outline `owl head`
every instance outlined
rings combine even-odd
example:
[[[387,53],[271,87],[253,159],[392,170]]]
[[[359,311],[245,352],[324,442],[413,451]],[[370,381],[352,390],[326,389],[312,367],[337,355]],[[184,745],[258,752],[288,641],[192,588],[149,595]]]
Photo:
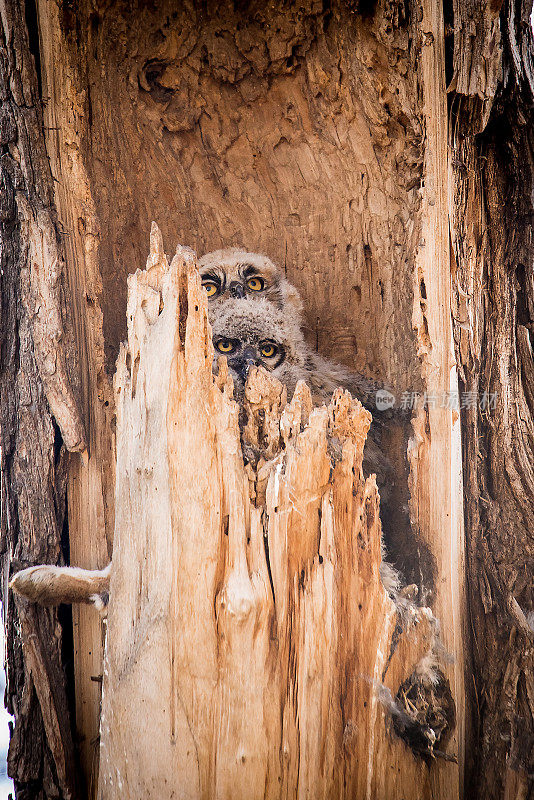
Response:
[[[302,303],[299,293],[285,278],[279,268],[266,256],[256,253],[252,253],[240,248],[228,248],[208,253],[201,258],[198,265],[202,283],[207,292],[211,309],[231,299],[266,299],[279,309],[290,310],[300,318]]]
[[[305,376],[306,370],[305,344],[300,329],[298,318],[279,309],[265,297],[255,300],[249,297],[228,300],[222,304],[210,315],[211,319],[213,340],[216,362],[219,355],[226,356],[229,368],[234,380],[234,387],[237,399],[242,397],[248,372],[251,366],[262,366],[288,387],[290,394],[294,389],[297,381]]]

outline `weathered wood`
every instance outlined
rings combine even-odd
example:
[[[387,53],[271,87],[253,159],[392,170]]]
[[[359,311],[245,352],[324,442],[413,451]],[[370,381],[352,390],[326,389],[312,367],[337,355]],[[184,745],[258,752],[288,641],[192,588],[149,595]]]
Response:
[[[265,251],[283,266],[304,297],[308,338],[321,352],[398,387],[420,389],[423,385],[412,323],[415,256],[421,237],[421,186],[425,145],[419,94],[429,75],[423,76],[421,55],[428,51],[428,16],[423,25],[418,7],[380,1],[372,13],[355,13],[347,4],[334,2],[330,11],[313,3],[260,5],[253,10],[209,3],[204,13],[198,4],[118,5],[37,3],[48,154],[56,176],[55,198],[66,235],[66,256],[72,293],[90,450],[89,466],[74,465],[69,484],[69,527],[72,563],[89,568],[104,566],[113,531],[111,398],[103,361],[111,372],[125,326],[126,274],[141,266],[150,219],[158,218],[168,247],[180,239],[203,251],[233,243]],[[92,609],[75,610],[77,721],[86,772],[91,772],[98,717],[100,624]],[[393,521],[388,544],[409,582],[431,586],[434,577],[431,564],[435,526],[422,539]],[[406,442],[392,441],[401,474],[405,468]],[[406,486],[396,500],[400,508],[408,504]],[[441,445],[433,451],[439,462]]]
[[[47,151],[53,173],[61,178],[54,183],[54,198],[61,224],[72,300],[72,313],[76,336],[77,355],[81,370],[81,390],[88,437],[88,459],[72,463],[68,482],[69,539],[71,563],[88,569],[103,568],[111,558],[114,505],[113,403],[111,381],[104,368],[103,320],[99,301],[102,293],[100,239],[100,230],[107,220],[97,218],[88,171],[90,166],[87,146],[90,122],[89,97],[84,64],[81,59],[76,32],[68,27],[68,12],[63,13],[62,3],[37,3],[43,95],[47,100],[43,111]],[[88,787],[89,797],[95,797],[98,767],[99,719],[104,631],[101,617],[95,609],[83,606],[73,606],[74,669],[76,712],[76,731],[82,765]]]
[[[474,106],[478,110],[472,121],[473,125],[472,132],[477,133],[485,127],[489,118],[501,75],[502,65],[501,61],[502,55],[501,28],[499,14],[503,4],[502,0],[494,0],[490,2],[483,0],[453,0],[454,28],[453,49],[453,75],[448,91],[454,90],[457,96],[465,96],[475,99]]]
[[[441,762],[433,772],[432,783],[435,797],[447,796],[452,782],[459,797],[463,794],[465,731],[465,691],[464,678],[466,627],[465,558],[458,386],[453,347],[449,299],[451,295],[448,196],[447,110],[445,88],[445,40],[442,2],[423,0],[422,30],[426,32],[421,56],[423,111],[425,138],[424,182],[422,190],[422,238],[417,254],[417,268],[414,284],[414,303],[413,324],[416,331],[425,389],[425,395],[414,421],[415,434],[409,447],[412,517],[423,540],[427,542],[435,560],[436,578],[433,588],[433,607],[442,624],[443,641],[454,659],[447,671],[456,705],[457,724],[450,747],[458,756],[458,766]]]
[[[65,445],[76,451],[84,447],[84,432],[77,401],[72,332],[68,322],[68,296],[52,197],[52,181],[43,138],[41,105],[35,66],[24,24],[24,3],[6,0],[0,4],[0,281],[1,292],[0,443],[3,603],[7,632],[7,707],[16,719],[7,762],[18,798],[67,798],[76,795],[75,762],[62,659],[62,630],[56,610],[16,608],[7,592],[7,579],[11,562],[20,567],[38,562],[61,563],[68,455]]]
[[[533,423],[534,379],[531,344],[534,327],[534,296],[532,280],[534,212],[530,188],[534,177],[533,146],[534,103],[532,57],[531,3],[504,2],[501,13],[490,3],[458,5],[459,26],[486,32],[483,43],[473,38],[472,81],[459,83],[451,99],[451,195],[450,212],[453,253],[453,324],[461,387],[470,401],[461,408],[470,623],[473,648],[473,741],[467,789],[469,796],[485,799],[528,796],[532,791],[534,714],[532,627],[534,552],[531,533],[534,525]],[[501,75],[498,87],[488,82],[483,105],[477,88],[495,74]],[[455,58],[454,68],[457,73],[464,68]]]
[[[30,175],[41,185],[53,225],[52,194],[59,209],[68,286],[44,285],[55,314],[69,290],[74,298],[74,330],[82,372],[83,407],[91,456],[87,467],[74,461],[68,486],[72,563],[103,567],[111,547],[113,524],[112,399],[103,361],[111,368],[124,328],[127,274],[140,265],[151,217],[160,218],[167,244],[187,240],[202,252],[224,244],[241,244],[266,252],[283,265],[304,296],[309,337],[321,351],[405,389],[423,387],[416,349],[429,337],[434,351],[423,355],[428,391],[448,387],[443,198],[445,182],[443,144],[443,33],[437,5],[380,1],[357,10],[353,4],[184,4],[113,4],[37,2],[40,36],[29,4],[4,1],[1,22],[12,27],[2,58],[16,53],[18,77],[2,82],[2,100],[14,95],[24,123],[18,129],[11,110],[0,111],[2,247],[2,436],[4,527],[9,543],[28,537],[18,550],[22,564],[59,560],[65,454],[54,464],[55,427],[44,396],[53,382],[70,371],[69,331],[60,326],[59,373],[45,375],[53,337],[30,344],[43,316],[28,317],[46,274],[35,255],[27,261],[33,272],[14,274],[21,246],[12,197]],[[451,219],[457,356],[464,392],[498,394],[497,409],[462,408],[468,560],[475,671],[468,681],[480,716],[472,731],[480,746],[471,759],[481,797],[501,797],[515,772],[508,766],[510,720],[518,715],[530,731],[533,719],[529,627],[533,605],[527,584],[533,565],[528,532],[532,524],[530,457],[532,399],[530,195],[533,66],[529,0],[444,4],[454,37],[451,76]],[[448,546],[446,513],[457,512],[452,478],[440,482],[449,434],[455,442],[454,414],[429,414],[430,437],[420,414],[415,441],[423,466],[412,470],[412,512],[437,562],[437,604],[444,602],[460,555]],[[91,774],[98,726],[101,623],[89,608],[75,618],[77,717],[86,773]],[[46,773],[36,698],[30,686],[22,702],[13,694],[19,721],[10,767],[24,783]],[[32,51],[40,57],[47,149],[20,147],[27,130],[40,132],[39,92],[24,31],[25,16],[32,32]],[[11,670],[23,675],[19,645],[10,633]],[[40,223],[36,208],[29,217],[21,203],[22,221],[27,230]],[[452,651],[459,627],[457,617],[444,628]],[[412,539],[407,548],[417,580],[420,565]],[[458,524],[451,518],[449,532],[461,550]],[[265,496],[269,466],[254,490]],[[60,393],[58,420],[71,406]],[[437,505],[449,492],[451,503],[444,515]],[[422,584],[431,585],[432,570],[422,569]],[[411,331],[413,300],[417,311],[415,336]],[[457,682],[462,659],[452,669]],[[430,135],[442,138],[436,151]]]
[[[425,659],[438,658],[431,612],[406,604],[403,615],[387,595],[380,580],[381,542],[378,493],[373,479],[362,480],[361,462],[371,415],[339,390],[329,407],[310,410],[308,392],[300,386],[290,404],[272,402],[280,392],[264,372],[247,394],[258,404],[263,393],[271,410],[271,428],[285,444],[262,468],[262,477],[242,466],[237,404],[231,398],[231,378],[212,379],[213,350],[206,302],[191,252],[180,247],[169,268],[156,228],[147,269],[129,278],[128,344],[121,349],[115,381],[117,420],[116,521],[103,690],[100,797],[256,798],[307,797],[427,798],[433,796],[427,765],[392,730],[388,710],[399,687]],[[441,786],[441,797],[458,798],[458,785]],[[338,441],[340,455],[331,463],[328,439]],[[268,475],[265,494],[256,491],[255,481]],[[265,505],[255,505],[249,497],[265,497]]]

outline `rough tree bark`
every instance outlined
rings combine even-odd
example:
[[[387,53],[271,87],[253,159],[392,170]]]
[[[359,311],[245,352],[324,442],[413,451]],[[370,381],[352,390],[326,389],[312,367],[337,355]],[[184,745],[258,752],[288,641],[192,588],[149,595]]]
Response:
[[[454,71],[451,82],[450,123],[451,161],[451,227],[454,256],[453,311],[456,351],[462,390],[490,403],[468,403],[462,411],[465,516],[469,586],[469,602],[474,664],[472,690],[476,700],[469,791],[476,797],[524,798],[531,795],[534,770],[534,576],[533,372],[532,337],[534,318],[533,170],[534,78],[534,49],[530,1],[499,4],[457,3],[454,7]]]
[[[36,558],[61,564],[68,458],[67,450],[78,451],[85,449],[85,435],[76,397],[72,330],[66,315],[68,299],[53,196],[52,180],[44,142],[41,100],[25,27],[22,5],[9,1],[1,5],[0,48],[0,192],[1,371],[0,376],[2,551],[4,577],[12,565],[33,564]],[[12,604],[4,584],[3,605],[7,639],[7,708],[17,718],[8,756],[8,772],[14,780],[17,797],[74,796],[77,782],[62,656],[62,629],[57,612]]]
[[[135,3],[53,0],[1,0],[0,92],[2,315],[2,495],[3,553],[23,566],[46,559],[59,564],[67,483],[70,560],[80,566],[103,567],[111,550],[114,521],[113,401],[110,380],[119,343],[126,333],[126,275],[142,266],[151,219],[160,221],[168,251],[180,240],[203,252],[226,244],[242,244],[273,256],[304,295],[309,339],[322,352],[403,389],[427,390],[431,395],[454,388],[448,318],[449,260],[453,269],[453,317],[457,362],[464,391],[497,393],[497,409],[462,408],[464,493],[474,674],[467,673],[475,724],[457,732],[460,758],[464,738],[468,746],[469,797],[525,796],[533,769],[526,730],[532,732],[532,549],[529,530],[532,519],[532,361],[529,334],[532,323],[532,50],[528,2],[439,4],[435,0],[278,3]],[[410,504],[415,530],[391,537],[391,549],[407,578],[418,583],[438,615],[452,621],[443,634],[457,661],[449,676],[457,705],[462,705],[463,628],[461,511],[457,486],[457,424],[448,412],[419,412],[411,449]],[[37,612],[40,649],[24,656],[14,629],[16,609],[8,606],[8,696],[17,716],[9,763],[20,796],[67,797],[74,784],[57,620],[52,612]],[[76,739],[91,793],[96,789],[102,626],[95,611],[73,611]],[[449,764],[431,768],[435,797]],[[69,457],[65,449],[82,450],[87,440],[87,458]],[[48,685],[54,712],[41,713]],[[44,678],[38,703],[34,690],[37,672]],[[445,67],[450,90],[447,126]]]

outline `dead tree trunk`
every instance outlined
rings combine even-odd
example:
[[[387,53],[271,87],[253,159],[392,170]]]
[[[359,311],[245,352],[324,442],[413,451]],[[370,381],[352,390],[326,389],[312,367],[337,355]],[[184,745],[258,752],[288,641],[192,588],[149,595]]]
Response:
[[[463,390],[476,399],[496,395],[496,408],[481,408],[477,400],[461,409],[469,607],[464,606],[462,504],[457,411],[430,401],[416,416],[408,463],[395,440],[399,475],[409,472],[409,490],[399,490],[398,503],[410,506],[413,530],[391,524],[389,550],[408,581],[417,583],[443,625],[445,646],[457,659],[447,672],[458,715],[451,747],[460,765],[433,763],[428,778],[436,797],[447,796],[452,783],[461,794],[465,744],[470,797],[524,796],[533,770],[528,741],[517,732],[532,729],[531,599],[531,358],[529,333],[532,320],[531,184],[532,74],[528,1],[483,5],[417,0],[369,3],[174,4],[0,0],[0,132],[2,303],[2,551],[19,566],[69,557],[76,566],[103,567],[111,552],[114,524],[114,411],[110,377],[125,328],[127,274],[142,266],[151,219],[160,221],[169,252],[179,240],[203,252],[234,243],[269,254],[304,295],[309,340],[323,353],[406,391],[454,399],[456,361]],[[100,617],[91,608],[73,609],[73,654],[63,645],[63,660],[74,667],[65,693],[56,614],[21,609],[21,619],[38,628],[39,649],[21,648],[13,608],[8,606],[8,695],[17,720],[9,760],[19,797],[68,795],[74,790],[71,719],[90,793],[96,792],[103,631]],[[472,640],[474,663],[466,672],[469,702],[464,713],[464,654]],[[87,442],[87,459],[67,455]],[[449,305],[452,294],[455,354],[453,358]],[[69,720],[65,696],[74,697]]]
[[[169,268],[156,228],[147,269],[129,278],[128,342],[119,355],[115,384],[117,419],[117,463],[116,522],[103,691],[99,798],[237,798],[324,797],[435,797],[425,759],[432,758],[434,744],[426,736],[431,726],[437,732],[436,750],[447,742],[454,727],[454,704],[445,678],[435,685],[440,654],[438,624],[429,612],[401,599],[396,607],[380,580],[381,542],[378,495],[374,479],[362,480],[362,453],[371,415],[341,390],[327,407],[312,410],[309,389],[302,383],[289,404],[281,384],[266,373],[249,377],[245,410],[248,415],[245,437],[252,444],[261,441],[271,457],[245,472],[241,455],[238,405],[232,398],[232,383],[222,369],[215,384],[212,378],[213,347],[207,317],[207,299],[190,254],[179,249]],[[457,798],[458,786],[452,781],[438,789],[441,797]],[[332,442],[337,442],[338,455],[331,459]],[[413,702],[422,717],[411,716]]]
[[[41,99],[20,3],[7,1],[1,4],[0,47],[0,272],[1,298],[0,446],[3,579],[12,569],[40,561],[61,563],[68,543],[62,540],[65,518],[65,497],[70,451],[85,449],[85,436],[75,392],[73,331],[67,319],[68,293],[54,205],[52,180],[44,141]],[[4,620],[7,636],[7,708],[17,718],[8,756],[8,770],[19,798],[74,797],[77,783],[62,655],[62,622],[55,611],[13,605],[4,582],[3,598]],[[67,641],[71,638],[69,617],[62,616],[67,628]]]
[[[464,494],[469,585],[469,609],[474,665],[472,682],[474,721],[469,788],[471,795],[483,798],[523,798],[531,795],[534,770],[534,589],[532,577],[534,572],[534,490],[533,451],[534,371],[531,339],[534,325],[533,240],[534,44],[530,20],[532,3],[512,2],[497,7],[455,4],[455,54],[450,113],[451,171],[451,227],[454,256],[453,311],[456,350],[461,386],[466,396],[479,399],[462,407]]]

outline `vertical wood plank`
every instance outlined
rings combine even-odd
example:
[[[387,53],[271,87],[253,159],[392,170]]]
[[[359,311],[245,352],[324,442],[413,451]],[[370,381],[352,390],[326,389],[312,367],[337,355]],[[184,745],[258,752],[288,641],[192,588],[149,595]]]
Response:
[[[422,239],[417,255],[414,288],[414,323],[426,392],[426,407],[420,410],[415,424],[416,434],[410,457],[412,472],[412,509],[422,535],[427,541],[436,560],[435,612],[440,621],[443,641],[454,660],[446,671],[456,706],[456,723],[452,748],[457,753],[458,765],[440,762],[432,772],[435,798],[462,797],[463,785],[465,730],[465,698],[464,679],[465,657],[465,569],[459,409],[454,403],[458,388],[452,337],[450,259],[448,204],[448,124],[446,94],[443,7],[437,0],[423,0],[421,28],[421,84],[426,137],[422,210]]]
[[[99,257],[100,230],[93,203],[85,156],[85,143],[88,133],[88,97],[83,75],[84,65],[75,42],[76,31],[68,27],[60,15],[60,4],[54,1],[38,3],[43,96],[47,98],[44,114],[47,149],[53,174],[61,177],[54,182],[55,199],[65,248],[68,278],[73,299],[74,328],[81,373],[81,387],[88,440],[88,458],[72,460],[68,485],[68,520],[71,564],[85,568],[103,568],[110,559],[114,516],[114,458],[111,419],[113,405],[111,383],[104,370],[104,347],[99,299],[101,292]],[[75,606],[73,612],[74,666],[76,713],[76,730],[82,767],[90,798],[95,798],[98,771],[99,727],[104,631],[101,617],[95,608]]]

